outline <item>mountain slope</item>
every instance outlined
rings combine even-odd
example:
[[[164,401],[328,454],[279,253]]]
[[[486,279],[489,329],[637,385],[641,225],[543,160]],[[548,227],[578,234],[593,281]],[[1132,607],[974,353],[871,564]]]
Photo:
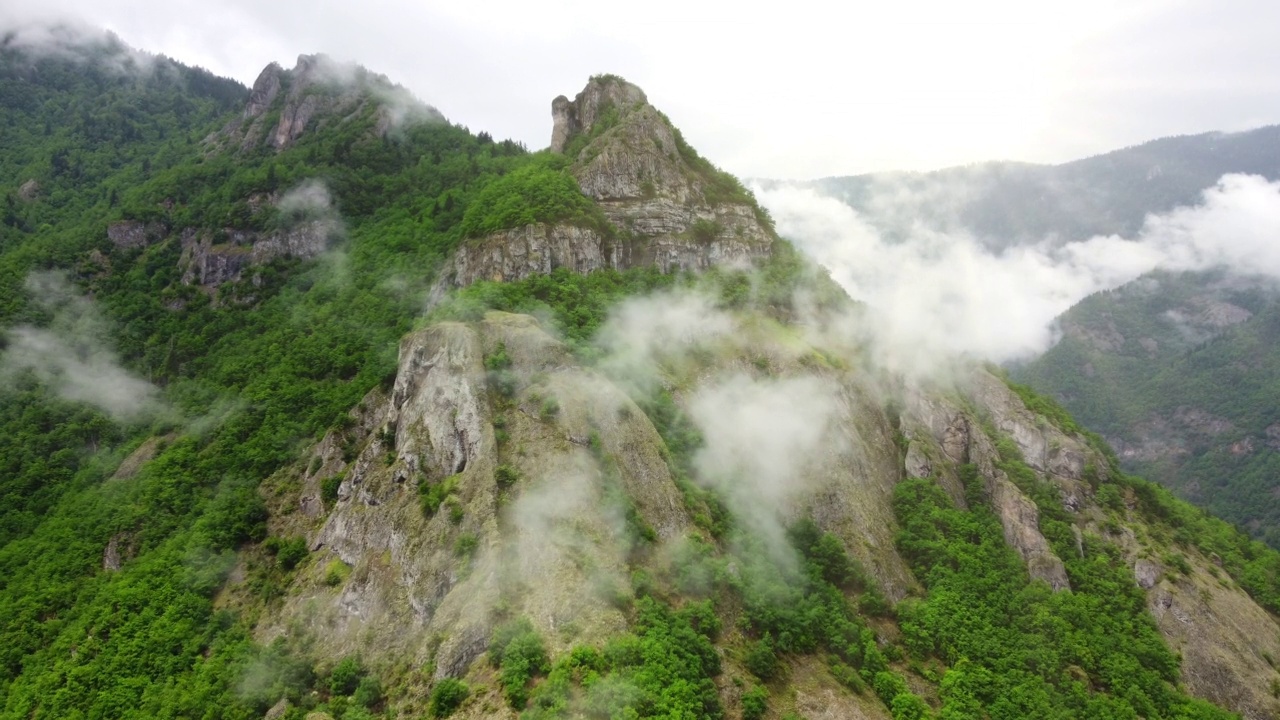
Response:
[[[292,72],[269,66],[242,105],[175,120],[160,161],[131,160],[83,187],[27,152],[32,180],[63,195],[4,188],[39,224],[7,226],[0,262],[5,269],[4,426],[25,449],[0,475],[13,515],[0,559],[0,717],[47,717],[597,717],[1277,717],[1272,660],[1280,650],[1280,556],[1118,468],[1059,408],[975,367],[956,385],[909,382],[875,366],[858,330],[865,312],[782,239],[742,186],[696,154],[637,88],[611,76],[594,77],[575,101],[555,100],[554,152],[535,152],[451,125],[423,107],[396,121],[403,97],[360,69],[316,73],[328,61],[304,56]],[[75,53],[46,60],[70,77],[92,72]],[[50,93],[40,78],[14,71],[16,93]],[[528,261],[538,237],[562,238],[561,249]],[[50,116],[50,129],[76,138],[72,116]],[[77,101],[95,109],[105,96],[84,88]],[[6,57],[18,68],[31,61],[27,50]]]
[[[1077,417],[1109,438],[1127,468],[1155,477],[1189,499],[1274,544],[1280,539],[1272,500],[1275,488],[1277,383],[1280,372],[1274,361],[1277,336],[1275,289],[1272,281],[1241,278],[1221,272],[1180,275],[1157,273],[1113,291],[1088,298],[1062,316],[1064,339],[1041,357],[1012,372],[1016,378],[1057,396]]]

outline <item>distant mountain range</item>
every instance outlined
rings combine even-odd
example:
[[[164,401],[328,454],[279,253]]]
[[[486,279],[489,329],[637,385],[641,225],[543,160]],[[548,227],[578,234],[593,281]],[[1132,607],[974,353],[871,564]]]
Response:
[[[1009,162],[988,162],[924,173],[892,172],[827,178],[799,184],[847,202],[889,238],[900,237],[918,223],[942,231],[967,231],[990,248],[1050,240],[1063,243],[1099,235],[1131,236],[1140,229],[1146,214],[1165,212],[1177,206],[1195,204],[1203,190],[1228,173],[1256,174],[1271,180],[1280,179],[1280,124],[1243,132],[1170,137],[1060,165],[1043,165]]]

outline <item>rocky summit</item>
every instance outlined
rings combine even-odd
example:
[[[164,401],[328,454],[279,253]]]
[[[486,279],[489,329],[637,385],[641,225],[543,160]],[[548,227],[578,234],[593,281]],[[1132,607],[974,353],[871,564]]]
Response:
[[[550,151],[564,155],[582,192],[600,208],[609,224],[601,229],[562,223],[535,223],[472,239],[463,245],[441,278],[446,285],[465,286],[479,280],[516,280],[562,267],[583,273],[600,269],[657,268],[663,272],[706,269],[713,266],[744,267],[769,254],[778,238],[770,220],[739,182],[696,154],[666,116],[649,104],[642,89],[613,75],[594,76],[572,102],[562,95],[552,102],[553,126]]]

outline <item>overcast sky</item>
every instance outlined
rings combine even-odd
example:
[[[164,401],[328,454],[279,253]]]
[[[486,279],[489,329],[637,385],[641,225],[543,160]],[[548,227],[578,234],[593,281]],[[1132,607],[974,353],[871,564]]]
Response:
[[[1067,2],[916,0],[874,3],[780,2],[763,5],[689,0],[520,2],[378,0],[289,2],[253,0],[45,0],[38,9],[6,1],[0,24],[61,15],[112,29],[131,45],[250,82],[273,59],[290,68],[299,53],[324,52],[386,74],[459,123],[541,148],[549,142],[551,98],[578,92],[590,74],[615,72],[640,85],[703,154],[737,175],[752,177],[805,178],[896,169],[923,170],[990,159],[1060,162],[1172,134],[1244,129],[1280,122],[1280,3],[1264,0],[1074,0]]]

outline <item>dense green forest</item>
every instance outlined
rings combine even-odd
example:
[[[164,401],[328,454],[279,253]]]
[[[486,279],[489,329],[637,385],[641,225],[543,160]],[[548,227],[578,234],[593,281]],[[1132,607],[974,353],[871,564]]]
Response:
[[[818,283],[818,296],[839,303],[796,253],[784,247],[754,273],[720,269],[698,276],[641,269],[581,276],[561,271],[515,283],[476,283],[423,315],[435,270],[469,237],[532,222],[570,222],[605,228],[601,211],[575,190],[564,160],[446,122],[421,122],[381,136],[369,111],[304,135],[287,149],[211,150],[205,140],[239,116],[248,88],[162,58],[141,56],[111,38],[73,45],[74,52],[34,52],[7,36],[0,50],[0,175],[6,210],[0,230],[0,326],[6,327],[0,420],[0,718],[259,718],[282,697],[292,702],[285,718],[320,710],[335,718],[391,717],[397,691],[368,657],[330,661],[251,637],[256,617],[218,604],[216,595],[246,553],[271,559],[251,587],[262,606],[277,598],[309,551],[298,537],[270,537],[260,485],[329,429],[351,423],[347,413],[372,389],[393,382],[398,339],[420,322],[478,318],[489,309],[544,314],[584,362],[599,356],[596,333],[620,299],[665,288],[697,286],[723,308],[758,311],[786,321],[785,298],[800,285]],[[720,683],[731,659],[742,718],[762,719],[785,699],[794,661],[814,658],[849,692],[882,705],[893,718],[1217,718],[1231,715],[1188,696],[1178,684],[1179,657],[1164,645],[1125,566],[1101,543],[1077,554],[1061,505],[1004,446],[1005,469],[1039,504],[1044,532],[1060,551],[1076,592],[1056,593],[1028,576],[977,489],[960,509],[929,478],[906,481],[897,490],[898,544],[923,590],[893,605],[835,537],[800,519],[786,533],[797,565],[779,564],[716,494],[690,481],[699,435],[669,394],[641,399],[701,533],[686,538],[668,572],[655,575],[638,564],[616,598],[630,628],[601,646],[583,645],[554,658],[526,618],[509,617],[488,643],[488,660],[506,703],[525,717],[722,718]],[[276,258],[240,282],[209,288],[183,283],[181,231],[278,230],[296,219],[252,204],[254,195],[280,193],[322,182],[342,230],[334,248],[312,261]],[[1135,512],[1163,529],[1169,546],[1217,554],[1226,573],[1274,613],[1280,610],[1280,556],[1143,480],[1116,474],[1117,484],[1137,497]],[[147,404],[125,408],[111,397],[73,392],[79,371],[109,367],[147,388]],[[458,680],[442,680],[432,686],[429,715],[448,717],[477,690]],[[123,220],[160,224],[160,237],[140,247],[113,244],[106,228]],[[55,338],[79,363],[15,361],[42,347],[32,339]],[[636,557],[653,552],[651,530],[633,525]],[[429,682],[430,668],[412,668],[412,682]],[[104,571],[104,548],[114,548],[116,569]],[[1059,423],[1070,419],[1044,400]]]

